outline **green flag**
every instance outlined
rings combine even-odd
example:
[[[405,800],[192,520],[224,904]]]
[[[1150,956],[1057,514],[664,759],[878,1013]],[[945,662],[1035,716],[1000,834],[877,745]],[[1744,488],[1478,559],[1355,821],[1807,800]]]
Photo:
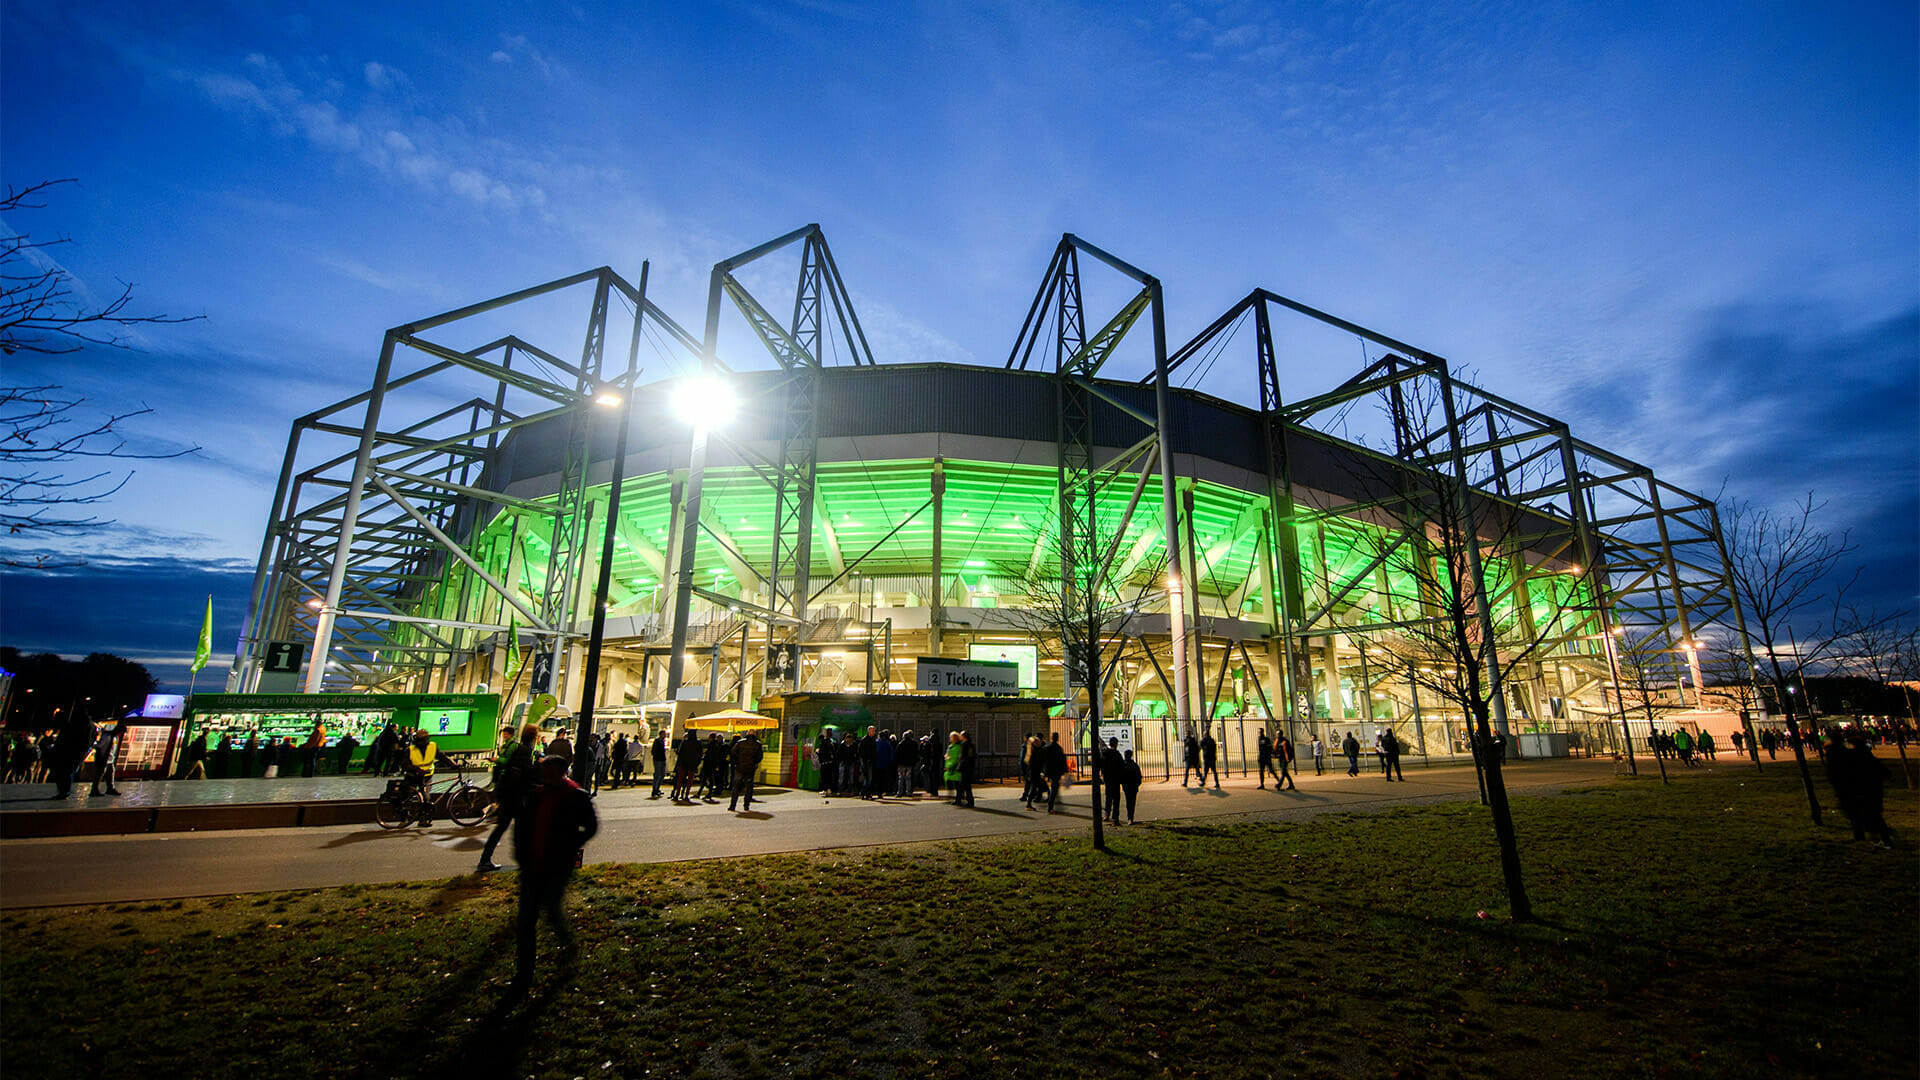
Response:
[[[190,672],[196,673],[204,668],[210,660],[211,652],[212,617],[212,602],[209,594],[205,613],[196,648],[194,659],[190,667]]]

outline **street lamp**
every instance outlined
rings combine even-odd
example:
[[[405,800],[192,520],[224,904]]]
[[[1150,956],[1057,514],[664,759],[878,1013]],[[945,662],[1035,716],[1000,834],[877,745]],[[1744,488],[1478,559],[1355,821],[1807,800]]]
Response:
[[[634,308],[635,317],[629,350],[625,391],[613,384],[601,384],[591,399],[599,408],[619,408],[619,422],[611,467],[610,486],[604,520],[601,557],[597,577],[576,730],[574,759],[571,768],[575,781],[591,788],[590,759],[583,751],[594,732],[593,718],[618,525],[620,501],[632,409],[627,399],[635,376],[650,264],[643,260]]]

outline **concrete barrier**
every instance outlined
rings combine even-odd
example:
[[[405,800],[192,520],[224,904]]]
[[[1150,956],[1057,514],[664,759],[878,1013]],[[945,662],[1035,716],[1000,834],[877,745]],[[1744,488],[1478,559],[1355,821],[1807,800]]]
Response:
[[[374,822],[374,800],[343,800],[296,803],[257,803],[90,809],[17,810],[0,813],[0,840],[71,836],[140,834],[366,824]]]
[[[11,811],[0,815],[0,839],[144,833],[152,831],[153,807],[91,810],[33,810]]]

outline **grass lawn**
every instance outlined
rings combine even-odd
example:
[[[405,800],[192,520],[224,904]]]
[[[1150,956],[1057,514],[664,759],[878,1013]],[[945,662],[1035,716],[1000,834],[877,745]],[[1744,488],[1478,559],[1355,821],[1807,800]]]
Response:
[[[162,903],[16,912],[0,918],[0,1060],[8,1077],[722,1077],[1425,1076],[1577,1077],[1804,1076],[1913,1078],[1920,1069],[1920,891],[1915,802],[1903,788],[1889,791],[1897,852],[1849,842],[1844,825],[1811,828],[1796,779],[1784,762],[1760,775],[1725,763],[1714,774],[1596,784],[1513,806],[1538,923],[1508,922],[1491,825],[1472,803],[1325,817],[1305,824],[1191,823],[1121,829],[1101,855],[1084,839],[1024,838],[695,863],[589,868],[569,901],[583,953],[569,972],[547,957],[531,996],[507,1003],[514,875]]]

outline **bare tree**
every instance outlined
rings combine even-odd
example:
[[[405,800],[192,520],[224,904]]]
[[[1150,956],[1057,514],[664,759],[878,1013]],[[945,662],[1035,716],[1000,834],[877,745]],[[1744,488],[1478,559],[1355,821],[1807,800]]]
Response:
[[[1848,671],[1870,678],[1882,686],[1889,686],[1901,679],[1904,660],[1920,650],[1920,627],[1900,625],[1909,613],[1904,611],[1882,616],[1876,609],[1863,612],[1856,606],[1848,605],[1837,616],[1834,628],[1838,664]],[[1902,772],[1909,786],[1913,786],[1913,776],[1907,768],[1906,739],[1903,732],[1896,740],[1903,766]],[[1914,696],[1911,686],[1901,685],[1911,722],[1914,717]]]
[[[68,509],[98,504],[118,492],[132,476],[109,468],[73,475],[64,467],[70,463],[103,459],[164,459],[194,452],[198,447],[165,453],[141,453],[129,449],[119,429],[125,421],[152,411],[146,408],[86,418],[85,399],[64,393],[57,384],[0,386],[0,525],[7,535],[83,530],[109,524],[109,520]],[[133,285],[122,281],[119,294],[103,305],[88,305],[73,277],[47,254],[48,249],[69,242],[65,237],[45,241],[8,228],[0,236],[0,353],[58,355],[76,352],[90,345],[123,349],[132,347],[119,331],[134,325],[180,323],[200,318],[129,313]],[[54,186],[76,182],[65,179],[40,182],[0,195],[0,216],[46,207],[41,198]],[[79,560],[56,558],[43,553],[28,558],[0,557],[0,565],[36,568],[72,565]]]
[[[1858,572],[1830,592],[1834,572],[1854,549],[1844,532],[1837,538],[1815,526],[1812,519],[1824,506],[1809,493],[1804,500],[1791,504],[1790,512],[1776,511],[1748,500],[1730,500],[1722,506],[1721,521],[1733,587],[1745,615],[1748,637],[1761,646],[1769,666],[1774,699],[1786,719],[1791,743],[1814,824],[1821,823],[1821,809],[1805,756],[1804,743],[1788,682],[1832,642],[1821,626],[1813,628],[1803,649],[1791,621],[1830,601],[1836,610]]]
[[[1124,651],[1117,648],[1108,660],[1105,641],[1124,626],[1143,605],[1165,594],[1146,586],[1129,590],[1124,582],[1113,581],[1109,576],[1116,547],[1112,536],[1083,522],[1078,530],[1050,528],[1040,543],[1043,557],[1029,564],[1012,564],[999,567],[999,576],[1024,595],[1019,604],[998,609],[998,616],[1014,627],[1032,634],[1044,650],[1060,661],[1071,699],[1083,691],[1086,697],[1083,717],[1094,746],[1090,755],[1094,846],[1104,851],[1100,730],[1105,693]],[[1160,579],[1158,566],[1146,572],[1148,581]]]
[[[1503,773],[1504,732],[1496,736],[1492,719],[1506,714],[1512,688],[1508,674],[1534,665],[1552,644],[1574,634],[1582,619],[1572,607],[1539,619],[1528,597],[1545,571],[1528,563],[1527,548],[1547,530],[1564,529],[1556,522],[1474,488],[1462,474],[1461,462],[1442,452],[1421,461],[1382,452],[1378,457],[1355,456],[1347,470],[1360,491],[1368,493],[1363,506],[1337,508],[1343,517],[1359,517],[1358,544],[1366,549],[1364,562],[1410,584],[1413,595],[1393,597],[1391,617],[1369,635],[1369,644],[1391,656],[1393,669],[1419,690],[1444,700],[1470,719],[1474,752],[1496,836],[1511,914],[1518,921],[1532,918]],[[1450,422],[1445,383],[1400,385],[1383,403],[1400,446],[1444,444]],[[1321,583],[1328,604],[1354,583],[1329,580]]]

